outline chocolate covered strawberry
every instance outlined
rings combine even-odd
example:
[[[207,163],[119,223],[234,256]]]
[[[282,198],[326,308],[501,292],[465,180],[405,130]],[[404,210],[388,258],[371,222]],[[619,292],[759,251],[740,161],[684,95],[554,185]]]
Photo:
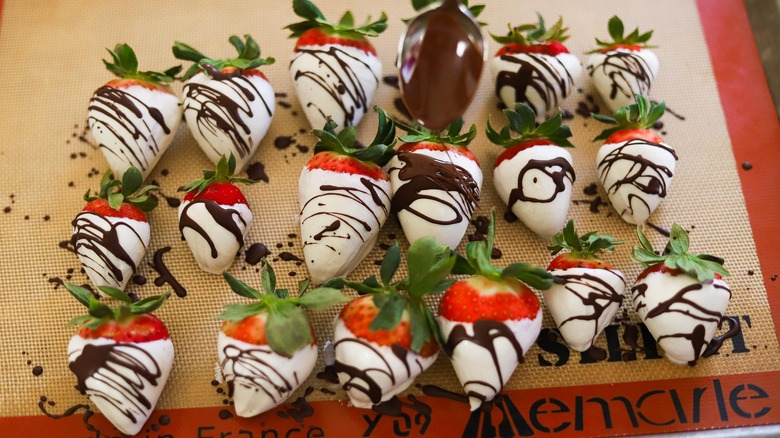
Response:
[[[80,326],[79,332],[71,338],[68,347],[69,368],[77,378],[76,389],[87,395],[105,417],[124,434],[133,435],[139,433],[151,415],[167,381],[174,361],[174,347],[165,324],[151,313],[163,305],[170,292],[131,303],[129,296],[120,290],[105,286],[98,287],[102,294],[121,301],[119,307],[113,309],[95,298],[92,293],[81,287],[65,283],[67,290],[82,304],[88,308],[88,314],[74,318],[70,321],[70,325]]]
[[[534,112],[528,104],[520,103],[512,109],[503,110],[509,122],[499,132],[492,127],[489,119],[486,132],[488,139],[493,143],[507,148],[496,160],[493,176],[494,185],[500,198],[527,227],[542,238],[548,240],[563,227],[566,221],[572,194],[572,187],[576,179],[571,154],[563,147],[573,147],[568,139],[572,135],[567,125],[563,125],[560,111],[553,117],[536,126]]]
[[[331,288],[319,288],[307,292],[309,279],[299,282],[297,297],[290,297],[288,289],[276,289],[276,277],[270,265],[263,258],[262,285],[264,293],[259,292],[226,272],[223,275],[234,292],[240,296],[254,300],[251,304],[227,304],[224,312],[217,317],[224,320],[218,339],[219,364],[230,389],[237,415],[241,417],[252,417],[275,407],[284,402],[306,379],[314,368],[317,358],[317,341],[313,325],[303,308],[317,310],[348,301],[341,291]]]
[[[581,236],[577,232],[571,219],[561,232],[552,237],[552,245],[546,247],[554,256],[564,249],[570,251],[559,255],[552,260],[547,269],[556,281],[551,287],[543,292],[544,301],[552,316],[562,336],[572,349],[582,352],[588,350],[605,327],[612,321],[622,302],[626,285],[623,274],[608,263],[598,258],[599,253],[605,250],[614,251],[614,244],[620,244],[611,236],[589,232]]]
[[[472,125],[468,132],[461,134],[463,119],[458,119],[442,132],[435,132],[418,125],[411,127],[395,122],[408,134],[400,138],[405,144],[398,148],[398,154],[387,164],[392,188],[392,207],[409,242],[413,243],[422,237],[432,237],[437,242],[447,244],[452,250],[459,244],[468,226],[474,210],[478,205],[482,180],[482,173],[475,155],[467,147],[476,135],[476,126]]]
[[[377,108],[379,121],[377,133],[370,145],[364,148],[357,147],[355,127],[348,127],[337,134],[335,123],[330,119],[323,129],[312,131],[319,140],[315,146],[315,154],[303,168],[299,181],[301,234],[305,261],[314,284],[321,284],[333,278],[348,275],[372,249],[390,210],[390,184],[387,175],[381,166],[387,163],[394,152],[395,132],[394,124],[381,109]]]
[[[635,285],[631,289],[633,304],[637,314],[663,350],[665,358],[674,363],[694,365],[699,358],[715,354],[723,339],[733,336],[740,330],[738,322],[716,342],[712,339],[715,333],[725,319],[725,311],[732,294],[723,277],[729,274],[723,266],[723,259],[711,255],[690,253],[688,233],[675,223],[671,228],[670,239],[663,253],[657,254],[640,227],[636,227],[640,245],[633,248],[632,258],[646,268],[637,278]]]
[[[158,187],[149,185],[142,187],[142,173],[132,166],[124,174],[121,180],[113,179],[109,170],[102,177],[100,191],[93,196],[87,191],[83,198],[88,203],[72,222],[73,230],[71,242],[86,273],[95,286],[108,286],[123,290],[143,258],[150,241],[150,227],[146,213],[155,208],[158,200],[149,194]]]
[[[423,300],[426,295],[441,292],[454,282],[446,279],[457,259],[446,245],[439,245],[428,237],[412,244],[407,255],[408,277],[394,281],[394,275],[400,263],[400,249],[395,243],[387,252],[380,269],[380,281],[374,275],[361,283],[341,281],[364,295],[346,304],[334,323],[335,367],[340,383],[346,391],[353,405],[362,408],[368,408],[386,401],[411,386],[415,378],[434,363],[438,355],[437,330],[434,316]]]
[[[595,140],[605,140],[598,152],[596,160],[599,179],[612,205],[622,219],[631,224],[643,224],[667,195],[675,169],[677,158],[675,150],[649,128],[664,114],[665,108],[664,102],[657,104],[650,102],[643,96],[636,95],[637,103],[620,109],[614,113],[614,118],[593,114],[592,117],[601,122],[616,126],[602,132]]]
[[[246,199],[235,183],[251,184],[255,181],[235,177],[236,158],[231,154],[228,160],[224,155],[217,164],[216,170],[203,170],[203,177],[179,189],[186,193],[178,211],[179,229],[190,248],[200,268],[209,273],[220,274],[231,266],[237,254],[244,244],[244,239],[252,225],[253,215]]]
[[[148,176],[170,144],[180,123],[182,114],[178,97],[174,94],[169,85],[181,70],[181,66],[170,68],[164,72],[138,71],[138,60],[132,48],[126,44],[117,44],[113,50],[108,50],[114,62],[103,61],[107,69],[117,77],[95,91],[89,103],[88,122],[92,135],[99,145],[113,172],[119,176],[132,166],[140,170],[144,179]]]
[[[653,30],[640,34],[638,27],[625,36],[624,25],[618,16],[613,16],[608,23],[608,31],[613,41],[602,41],[597,38],[596,42],[599,47],[590,52],[586,67],[592,79],[594,86],[609,110],[613,112],[630,104],[635,94],[649,95],[654,80],[658,73],[660,64],[656,55],[647,44],[652,35]]]
[[[493,399],[502,389],[527,351],[535,342],[541,330],[542,316],[540,301],[528,286],[540,289],[549,288],[553,281],[552,276],[543,269],[524,263],[515,263],[503,268],[493,267],[490,262],[495,232],[495,215],[492,211],[486,242],[480,241],[467,243],[465,269],[457,273],[474,274],[469,278],[456,282],[445,292],[440,301],[438,323],[441,333],[444,351],[451,360],[456,374],[468,397],[472,410]]]
[[[495,82],[495,93],[507,108],[514,108],[517,103],[525,103],[532,107],[539,123],[558,112],[566,98],[570,95],[581,72],[581,65],[578,59],[572,55],[563,43],[569,38],[561,17],[550,29],[546,28],[542,16],[538,15],[538,24],[526,24],[515,27],[509,26],[509,33],[504,36],[491,35],[493,39],[502,45],[491,62],[492,70]]]
[[[387,28],[387,18],[384,11],[378,20],[372,22],[370,16],[361,26],[356,26],[351,11],[346,11],[337,24],[328,22],[320,10],[308,0],[293,0],[293,11],[305,20],[285,27],[291,31],[290,38],[297,38],[290,66],[290,72],[299,102],[313,128],[324,126],[329,117],[342,129],[352,126],[357,126],[371,105],[382,74],[382,66],[375,49],[366,37],[376,37]]]
[[[237,163],[237,171],[243,171],[269,129],[275,110],[275,95],[271,85],[258,67],[273,64],[274,58],[262,58],[259,46],[251,36],[245,34],[245,41],[234,35],[228,40],[238,52],[238,58],[213,60],[184,43],[176,42],[173,47],[173,53],[176,58],[194,62],[182,78],[184,83],[182,104],[187,125],[198,144],[211,161],[216,164],[222,156],[235,155]]]

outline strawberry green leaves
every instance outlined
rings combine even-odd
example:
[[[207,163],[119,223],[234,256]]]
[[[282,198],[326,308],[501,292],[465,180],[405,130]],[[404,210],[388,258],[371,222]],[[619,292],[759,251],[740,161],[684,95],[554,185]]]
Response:
[[[275,353],[288,357],[315,340],[313,335],[309,319],[301,307],[305,307],[314,310],[321,310],[336,304],[344,303],[350,300],[339,289],[328,287],[322,287],[306,292],[310,282],[306,279],[298,284],[298,297],[290,297],[288,289],[276,289],[276,274],[266,259],[262,259],[261,283],[264,293],[260,292],[226,272],[223,275],[231,289],[239,295],[256,301],[249,304],[227,304],[223,313],[216,317],[227,321],[238,322],[255,315],[267,313],[266,330],[266,338],[269,346]]]
[[[408,293],[414,299],[420,299],[427,294],[443,292],[455,281],[445,279],[450,273],[456,261],[455,257],[447,245],[439,245],[431,238],[424,238],[416,241],[411,246],[407,254],[408,282]]]
[[[588,259],[591,258],[597,258],[598,253],[604,250],[615,251],[614,246],[624,242],[616,241],[611,235],[601,235],[594,231],[579,236],[575,228],[573,220],[569,221],[561,232],[553,236],[552,241],[552,245],[548,245],[547,249],[551,251],[551,255],[555,255],[564,249],[568,249],[575,257]]]
[[[586,53],[594,53],[611,49],[616,46],[637,46],[645,48],[652,47],[645,44],[652,38],[653,30],[641,34],[638,28],[634,29],[630,34],[624,35],[625,30],[622,20],[617,16],[612,16],[608,23],[608,31],[613,41],[602,41],[596,37],[596,44],[600,47]]]
[[[544,44],[551,41],[564,42],[570,37],[567,34],[569,28],[563,27],[562,16],[558,20],[551,28],[546,29],[543,17],[537,13],[538,20],[538,24],[525,24],[514,27],[508,25],[509,31],[507,35],[501,36],[490,34],[495,41],[501,44],[518,44],[523,45]]]
[[[637,102],[626,107],[622,107],[615,112],[613,117],[604,116],[599,114],[592,113],[591,116],[597,121],[616,126],[602,131],[594,140],[604,140],[616,132],[626,129],[647,129],[651,127],[665,114],[665,102],[656,103],[649,100],[640,94],[636,94],[635,97]]]
[[[291,31],[290,38],[298,37],[310,29],[320,28],[332,33],[352,38],[375,37],[387,29],[387,15],[382,11],[380,18],[375,21],[371,21],[370,15],[363,24],[359,26],[355,26],[353,14],[349,11],[346,11],[337,24],[329,23],[318,7],[308,0],[293,0],[293,10],[296,15],[304,19],[305,21],[294,23],[284,27]]]
[[[490,259],[495,237],[495,209],[491,209],[491,214],[486,241],[477,241],[468,243],[466,247],[466,263],[470,269],[466,268],[465,264],[459,263],[456,272],[460,274],[476,274],[492,280],[499,280],[503,278],[515,278],[530,286],[540,290],[548,289],[554,282],[553,276],[543,269],[527,263],[514,263],[503,269],[492,265]]]
[[[197,196],[210,185],[216,183],[232,183],[253,184],[257,182],[249,179],[235,177],[234,175],[236,164],[235,156],[231,153],[229,159],[224,155],[220,158],[215,170],[202,170],[203,177],[196,180],[191,183],[179,188],[178,191],[186,193],[196,191]]]
[[[195,62],[180,79],[184,80],[189,79],[199,72],[209,70],[204,66],[210,66],[214,69],[221,70],[224,68],[232,67],[241,70],[251,70],[264,65],[272,65],[275,61],[274,57],[260,58],[261,52],[258,44],[251,36],[247,34],[244,41],[237,36],[230,36],[229,41],[238,53],[238,57],[230,59],[221,59],[217,60],[209,58],[189,45],[176,41],[172,49],[174,56],[178,59]]]
[[[68,324],[72,326],[81,326],[91,329],[95,329],[106,322],[111,321],[121,321],[133,315],[149,314],[161,307],[170,296],[170,292],[160,295],[149,297],[133,303],[128,294],[119,289],[107,286],[98,286],[99,290],[108,296],[121,302],[120,306],[113,308],[100,301],[89,291],[85,288],[68,283],[64,283],[65,287],[73,297],[88,309],[88,314],[73,318]]]
[[[723,276],[729,275],[728,271],[723,267],[724,259],[705,254],[698,254],[688,253],[689,245],[689,238],[685,230],[677,224],[673,224],[670,234],[670,239],[663,254],[655,254],[652,246],[640,227],[637,227],[637,235],[641,246],[633,246],[632,258],[646,268],[661,263],[669,269],[677,269],[700,281],[712,280],[716,274]]]
[[[398,139],[406,143],[413,143],[425,141],[435,143],[467,147],[477,134],[476,124],[472,124],[468,132],[460,134],[463,127],[463,118],[459,118],[446,128],[438,132],[426,128],[418,123],[416,123],[412,126],[407,125],[397,121],[394,123],[408,134]]]
[[[492,143],[505,147],[511,147],[526,141],[537,140],[547,140],[559,146],[568,147],[575,147],[567,139],[573,135],[568,126],[562,124],[562,116],[560,110],[556,115],[542,123],[537,127],[535,122],[536,116],[532,108],[525,103],[517,103],[514,109],[504,109],[503,111],[509,123],[503,127],[500,132],[495,130],[488,119],[486,134],[488,138]],[[520,135],[512,135],[513,132]]]
[[[130,167],[123,176],[121,181],[113,178],[110,170],[106,171],[101,179],[101,188],[93,197],[88,189],[83,198],[85,201],[90,202],[100,198],[107,200],[110,207],[116,210],[120,210],[122,203],[127,203],[136,206],[145,212],[149,212],[157,206],[158,202],[157,198],[151,196],[151,192],[159,188],[153,185],[142,186],[142,182],[143,178],[141,173],[136,167]]]
[[[170,68],[164,72],[148,71],[138,72],[138,61],[134,51],[128,44],[117,44],[113,50],[107,49],[114,62],[103,60],[105,67],[111,72],[120,78],[129,79],[134,79],[165,87],[166,87],[175,80],[175,76],[180,73],[182,69],[181,65]]]
[[[366,148],[356,147],[356,127],[352,126],[345,127],[340,133],[336,133],[337,124],[329,117],[327,122],[322,130],[316,130],[312,132],[319,140],[315,145],[315,154],[324,151],[331,151],[341,155],[349,156],[361,161],[374,163],[381,167],[388,163],[395,153],[393,147],[395,143],[395,121],[388,116],[386,112],[377,106],[374,106],[378,116],[378,126],[376,136]]]

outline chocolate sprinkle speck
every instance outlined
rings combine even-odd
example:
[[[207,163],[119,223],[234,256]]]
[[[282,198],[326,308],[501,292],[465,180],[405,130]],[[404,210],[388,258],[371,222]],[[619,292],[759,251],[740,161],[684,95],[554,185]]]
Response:
[[[43,369],[41,366],[35,366],[32,370],[32,372],[34,376],[38,376],[42,375],[44,370]]]
[[[142,275],[134,275],[132,278],[133,283],[139,285],[143,285],[147,283],[147,278]]]
[[[592,183],[583,189],[584,194],[592,196],[597,194],[598,192],[597,184],[596,183]]]
[[[277,101],[278,105],[286,109],[288,109],[292,107],[293,106],[289,103],[285,101]]]
[[[12,209],[10,208],[12,207],[8,206],[3,209],[4,213],[10,213]]]
[[[219,415],[220,419],[225,420],[229,419],[233,417],[233,415],[229,410],[223,409],[224,410],[220,410]]]
[[[264,169],[264,164],[260,162],[256,162],[251,164],[247,169],[247,174],[248,178],[254,181],[263,181],[267,183],[269,182],[269,178]]]
[[[50,216],[49,215],[45,215],[43,218],[44,221],[48,221],[50,220]]]
[[[751,163],[746,161],[747,162],[743,162],[741,166],[744,170],[748,171],[752,169],[752,167],[753,167]]]
[[[212,380],[211,383],[212,386],[217,386],[219,385],[219,381],[215,380]]]
[[[295,141],[291,136],[279,136],[274,140],[274,144],[277,149],[282,149],[280,150],[286,149],[292,145]]]
[[[750,276],[754,275],[754,271],[753,270],[749,270],[748,269],[747,274]]]
[[[261,243],[255,243],[250,246],[247,250],[245,259],[246,263],[251,265],[255,265],[260,262],[263,258],[269,256],[270,252],[267,247],[267,246]]]
[[[776,281],[778,277],[778,276],[779,275],[775,274],[773,275],[772,275],[770,279],[772,280],[770,281]]]
[[[158,422],[159,424],[164,426],[170,424],[170,417],[166,415],[162,415],[158,420]]]
[[[168,176],[169,174],[169,170],[167,169],[162,169],[161,174],[163,176]]]

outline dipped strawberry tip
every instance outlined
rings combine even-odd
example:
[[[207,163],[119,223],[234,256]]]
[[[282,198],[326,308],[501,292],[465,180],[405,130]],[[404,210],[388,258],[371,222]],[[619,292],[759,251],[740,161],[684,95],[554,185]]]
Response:
[[[176,41],[172,49],[175,57],[182,60],[191,61],[194,63],[185,73],[181,78],[183,81],[189,79],[201,71],[205,71],[211,74],[215,71],[222,71],[223,69],[252,70],[264,65],[272,65],[275,61],[274,57],[261,58],[261,51],[258,44],[250,35],[246,34],[243,40],[234,34],[229,39],[230,44],[236,49],[239,55],[235,58],[218,59],[217,60],[209,58],[197,50],[182,42]]]
[[[608,30],[612,41],[603,41],[597,38],[595,40],[598,47],[586,53],[593,53],[604,52],[621,48],[629,50],[639,50],[645,48],[650,48],[655,47],[645,44],[652,38],[653,30],[644,33],[640,33],[639,28],[636,28],[626,36],[623,21],[617,16],[612,16],[608,23]]]
[[[117,44],[113,50],[107,49],[114,62],[103,60],[105,67],[116,76],[125,79],[136,80],[162,87],[168,89],[170,83],[175,80],[176,75],[180,73],[182,69],[181,65],[175,66],[168,69],[163,72],[149,71],[138,71],[138,61],[134,50],[127,44]]]
[[[499,281],[507,279],[516,279],[535,289],[545,290],[551,287],[554,282],[553,276],[544,269],[527,263],[514,263],[502,268],[494,266],[490,262],[495,238],[495,207],[491,211],[486,240],[482,241],[469,242],[466,246],[466,257],[458,255],[458,260],[452,273],[458,275],[464,274],[481,276],[494,281]]]
[[[664,101],[657,103],[639,94],[635,94],[636,103],[626,107],[622,107],[615,111],[613,117],[605,116],[593,113],[590,115],[597,121],[615,126],[601,132],[594,140],[608,140],[612,135],[621,131],[632,130],[646,130],[653,126],[665,113],[666,107]],[[650,133],[655,138],[660,139],[657,135]]]
[[[378,125],[376,135],[370,144],[365,147],[357,147],[356,127],[350,125],[337,133],[335,129],[339,126],[329,117],[322,130],[313,130],[312,133],[319,139],[314,148],[315,154],[328,151],[340,155],[352,157],[364,163],[373,163],[380,167],[388,163],[395,153],[393,147],[395,143],[395,128],[396,122],[383,110],[375,105],[378,117]]]
[[[643,277],[646,273],[658,268],[659,265],[674,271],[679,271],[702,282],[712,280],[718,277],[728,276],[729,272],[723,267],[724,259],[712,255],[689,253],[689,237],[686,231],[677,224],[673,224],[670,233],[670,238],[664,250],[660,255],[656,253],[639,225],[637,229],[637,235],[641,246],[634,246],[632,252],[632,259],[647,268],[639,277]]]
[[[399,245],[395,243],[389,248],[382,262],[379,279],[374,276],[368,277],[362,282],[355,282],[340,278],[332,280],[323,286],[341,287],[348,286],[362,295],[370,295],[378,311],[368,327],[371,332],[388,331],[396,330],[404,317],[408,315],[408,326],[412,332],[408,348],[415,353],[422,354],[423,350],[432,340],[441,345],[440,333],[437,328],[433,314],[423,300],[424,296],[440,293],[448,289],[456,280],[447,278],[455,265],[457,258],[447,245],[438,245],[434,239],[426,237],[416,241],[411,245],[407,254],[407,262],[408,276],[395,280],[395,274],[400,265],[401,257]]]
[[[367,37],[376,37],[387,29],[387,15],[383,12],[378,20],[372,21],[369,15],[362,25],[356,25],[351,11],[347,11],[343,14],[338,23],[332,23],[328,21],[318,7],[308,0],[293,0],[293,10],[296,15],[304,19],[303,21],[291,24],[284,28],[291,31],[290,38],[299,37],[308,31],[315,29],[319,29],[329,34],[334,34],[344,38],[351,39],[363,40]]]
[[[309,318],[301,307],[313,310],[321,310],[333,305],[350,301],[339,289],[325,286],[307,291],[310,284],[308,278],[298,283],[297,296],[291,297],[288,289],[277,289],[274,270],[264,257],[262,261],[261,283],[264,294],[224,271],[223,276],[234,293],[255,301],[250,304],[227,304],[223,313],[216,318],[229,322],[239,322],[256,315],[267,314],[265,340],[273,352],[289,358],[297,351],[315,341]]]
[[[508,148],[528,142],[545,140],[558,146],[567,147],[574,147],[568,139],[572,136],[570,128],[562,123],[562,116],[561,111],[537,126],[536,121],[536,115],[533,109],[526,103],[518,102],[513,110],[508,108],[503,110],[508,122],[499,132],[491,125],[489,116],[486,131],[486,135],[492,143]]]
[[[597,231],[591,231],[580,236],[574,226],[574,220],[569,220],[563,230],[552,237],[552,244],[547,246],[552,255],[556,255],[561,251],[565,249],[578,258],[593,259],[597,258],[599,253],[606,250],[615,252],[615,245],[625,243],[617,240],[612,236],[604,234],[597,234]]]
[[[151,192],[157,190],[158,186],[150,185],[142,186],[143,182],[143,178],[141,173],[136,167],[130,167],[124,174],[121,180],[113,178],[111,170],[106,171],[101,178],[100,186],[100,190],[91,196],[91,190],[87,190],[83,198],[86,202],[91,203],[100,199],[105,200],[112,209],[118,212],[122,208],[123,204],[128,204],[139,209],[143,212],[148,212],[152,210],[157,206],[158,202],[157,197],[151,196]]]
[[[237,183],[246,184],[253,184],[258,182],[250,179],[235,177],[234,175],[236,167],[236,159],[232,152],[228,158],[223,154],[214,170],[208,169],[202,170],[203,177],[179,188],[178,191],[197,196],[213,184],[222,183],[233,184]]]
[[[542,45],[553,42],[564,43],[569,37],[568,33],[568,28],[564,27],[562,17],[551,27],[547,30],[543,17],[537,13],[538,23],[524,24],[514,27],[508,23],[508,33],[505,35],[496,35],[490,34],[493,39],[500,44],[509,45],[514,44],[523,46]]]
[[[120,301],[120,305],[114,309],[99,300],[86,288],[67,283],[63,283],[70,294],[74,297],[83,305],[88,308],[88,314],[75,317],[67,324],[71,326],[79,326],[91,330],[97,329],[106,323],[115,322],[121,323],[141,315],[148,315],[161,307],[170,296],[170,291],[160,295],[148,297],[139,301],[133,302],[128,294],[121,290],[110,286],[97,286],[105,295]]]
[[[471,141],[476,138],[477,132],[476,124],[472,124],[467,132],[461,133],[464,123],[462,118],[458,118],[447,127],[439,131],[431,130],[417,123],[411,126],[405,124],[397,121],[395,122],[397,126],[408,134],[398,138],[405,143],[429,142],[440,144],[448,144],[467,148]]]

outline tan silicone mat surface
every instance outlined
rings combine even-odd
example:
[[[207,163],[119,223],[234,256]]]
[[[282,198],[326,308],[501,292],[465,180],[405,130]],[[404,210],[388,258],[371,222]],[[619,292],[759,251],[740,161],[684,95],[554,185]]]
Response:
[[[0,232],[0,290],[2,355],[0,359],[0,416],[36,415],[41,394],[65,407],[85,400],[74,388],[75,379],[67,369],[66,344],[75,331],[64,324],[83,309],[54,279],[86,283],[75,255],[58,244],[70,238],[70,222],[83,205],[81,197],[87,188],[95,189],[107,163],[85,133],[86,106],[92,92],[111,77],[99,61],[116,42],[127,42],[136,49],[143,69],[165,69],[174,63],[169,46],[177,39],[216,57],[233,55],[227,37],[251,33],[277,62],[264,70],[279,96],[276,117],[253,162],[263,163],[268,179],[245,190],[257,218],[247,243],[263,242],[277,255],[282,251],[302,255],[298,229],[297,177],[314,143],[292,87],[287,68],[294,43],[281,28],[294,20],[289,1],[82,1],[6,0],[0,30],[0,58],[3,62],[0,90]],[[579,355],[572,355],[564,366],[540,366],[543,361],[554,362],[559,358],[534,346],[506,388],[510,389],[592,384],[756,372],[780,369],[780,356],[727,131],[694,2],[677,0],[612,2],[593,0],[588,2],[489,0],[482,18],[493,33],[503,32],[507,23],[533,22],[537,10],[551,22],[561,13],[570,29],[569,49],[583,60],[595,36],[606,37],[606,21],[618,13],[630,27],[655,28],[653,39],[662,67],[652,94],[686,119],[666,115],[662,131],[681,157],[669,196],[650,220],[667,228],[675,221],[690,230],[694,249],[726,256],[734,295],[727,314],[742,316],[745,353],[733,353],[729,342],[719,356],[700,361],[697,367],[679,367],[661,359],[579,364]],[[200,272],[177,230],[176,210],[163,202],[151,215],[152,242],[139,274],[149,279],[145,285],[131,284],[129,290],[143,297],[162,292],[152,282],[158,275],[148,266],[155,250],[171,245],[165,264],[190,293],[185,299],[174,298],[158,313],[169,326],[176,349],[175,367],[158,406],[164,408],[220,405],[224,398],[211,384],[215,376],[217,319],[224,302],[236,300],[221,278]],[[577,176],[570,215],[581,229],[597,229],[633,243],[635,230],[597,201],[604,192],[589,195],[583,190],[596,181],[594,159],[599,144],[590,142],[600,128],[577,113],[577,108],[602,106],[585,75],[564,107],[576,115],[570,122],[577,148],[572,152]],[[483,133],[488,114],[501,121],[490,75],[484,75],[477,98],[465,116],[466,123],[476,122],[481,132],[472,147],[486,171],[479,216],[497,206],[500,219],[504,210],[492,186],[492,164],[501,150],[488,142]],[[174,143],[151,175],[169,197],[210,164],[182,123]],[[526,261],[546,265],[550,257],[539,240],[520,224],[499,219],[497,245],[504,254],[499,262]],[[374,42],[387,74],[394,74],[395,51],[404,18],[413,15],[408,1],[383,2],[391,26]],[[378,1],[319,1],[327,17],[336,19],[349,7],[360,20],[369,13],[378,14]],[[458,385],[445,356],[418,380],[453,389]],[[280,260],[274,264],[283,286],[292,286],[306,275],[306,267]],[[630,243],[607,258],[631,279],[640,271],[628,258]],[[383,251],[378,245],[351,276],[359,280],[375,272]],[[336,308],[313,316],[321,343],[329,338]],[[245,263],[242,255],[230,271],[254,286],[260,286],[255,267]],[[381,83],[375,102],[397,115],[393,102],[399,92]],[[398,222],[390,218],[378,242],[391,243],[393,234],[406,247]],[[371,140],[377,121],[369,114],[359,129],[360,139]],[[274,147],[275,138],[292,135],[296,143],[285,149]],[[665,238],[648,228],[652,242],[659,246]],[[313,375],[302,387],[324,385]],[[310,400],[328,397],[316,390]],[[545,313],[545,328],[554,325]],[[606,346],[603,334],[596,343]]]

